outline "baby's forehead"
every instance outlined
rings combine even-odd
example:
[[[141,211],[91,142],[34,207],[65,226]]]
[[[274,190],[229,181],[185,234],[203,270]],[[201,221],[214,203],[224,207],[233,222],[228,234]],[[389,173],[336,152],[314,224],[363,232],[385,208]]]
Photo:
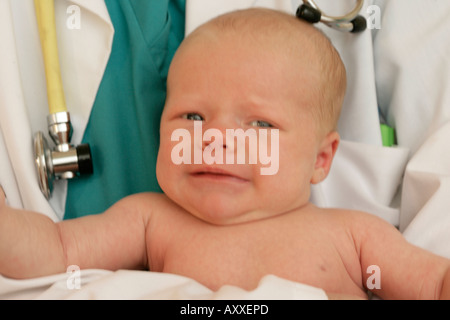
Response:
[[[216,36],[224,35],[230,33],[237,36],[250,39],[263,40],[263,42],[270,40],[277,40],[281,42],[294,44],[305,41],[312,47],[321,46],[321,40],[327,40],[323,33],[313,25],[302,20],[293,15],[284,12],[268,9],[257,8],[259,9],[251,9],[236,11],[219,16],[206,23],[198,29],[200,30],[205,29],[212,32],[216,30]]]
[[[252,47],[253,46],[262,52],[271,52],[284,58],[288,63],[301,62],[306,62],[312,69],[313,65],[317,67],[331,55],[325,53],[330,50],[330,42],[322,32],[312,25],[291,15],[286,13],[268,9],[248,9],[228,13],[211,20],[199,27],[184,40],[182,47],[194,43],[199,43],[208,46],[209,41],[218,42],[226,40],[235,44],[235,49]],[[200,46],[198,50],[203,50]],[[254,52],[257,56],[258,51]]]
[[[218,17],[201,26],[188,36],[181,47],[190,47],[190,44],[200,44],[188,51],[195,56],[199,50],[207,51],[201,56],[207,59],[208,46],[212,44],[218,44],[223,51],[220,55],[227,56],[229,50],[240,50],[248,52],[256,59],[260,55],[272,55],[273,59],[263,67],[272,67],[277,64],[291,75],[295,75],[294,85],[302,86],[302,74],[308,74],[309,78],[305,80],[309,82],[312,92],[308,96],[314,97],[317,111],[322,112],[320,105],[327,105],[329,98],[336,100],[338,105],[341,98],[341,91],[345,91],[345,69],[336,50],[326,36],[314,26],[289,14],[268,9],[249,9],[229,13]],[[237,61],[237,63],[245,63],[245,61]],[[220,45],[227,42],[227,46]],[[322,104],[318,100],[324,100]]]

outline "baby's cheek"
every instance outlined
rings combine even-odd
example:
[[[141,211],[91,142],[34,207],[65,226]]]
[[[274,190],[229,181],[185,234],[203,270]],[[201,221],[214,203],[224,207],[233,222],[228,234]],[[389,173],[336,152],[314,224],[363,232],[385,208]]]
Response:
[[[160,147],[157,159],[156,171],[157,179],[161,187],[167,183],[164,182],[166,182],[171,171],[173,164],[170,158],[170,151],[168,154],[167,149],[167,147],[163,142],[160,146]]]
[[[309,192],[311,176],[313,171],[313,164],[309,161],[305,161],[305,159],[300,156],[297,157],[292,155],[284,154],[286,155],[280,154],[280,162],[279,169],[277,175],[277,179],[284,187],[285,191],[297,197]]]

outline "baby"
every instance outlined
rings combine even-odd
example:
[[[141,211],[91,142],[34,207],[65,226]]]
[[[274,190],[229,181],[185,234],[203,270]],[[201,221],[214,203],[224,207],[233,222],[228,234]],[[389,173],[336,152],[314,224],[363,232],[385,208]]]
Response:
[[[324,289],[331,296],[367,298],[368,267],[379,267],[381,284],[371,291],[384,299],[425,299],[450,298],[450,261],[409,244],[394,227],[373,215],[346,210],[322,209],[309,203],[310,186],[326,179],[339,141],[336,125],[345,92],[345,70],[338,54],[327,38],[312,26],[290,15],[266,9],[249,9],[223,15],[203,25],[186,38],[174,57],[168,77],[168,94],[161,122],[161,138],[157,166],[157,176],[164,194],[136,194],[123,199],[102,214],[54,223],[44,215],[8,208],[0,191],[0,273],[11,278],[27,278],[65,272],[67,265],[77,265],[81,268],[122,269],[140,269],[177,274],[193,278],[213,290],[227,284],[251,290],[256,287],[263,276],[270,274]],[[270,174],[261,174],[269,163],[262,161],[261,153],[255,156],[250,145],[253,137],[277,163]],[[239,154],[239,143],[229,139],[230,129],[251,133],[244,141],[245,162],[229,161]]]

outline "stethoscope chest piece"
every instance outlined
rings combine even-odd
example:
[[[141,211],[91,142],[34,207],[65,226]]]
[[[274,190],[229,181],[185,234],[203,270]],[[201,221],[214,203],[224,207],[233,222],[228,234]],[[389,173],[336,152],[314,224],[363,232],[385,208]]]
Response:
[[[75,147],[70,144],[72,132],[72,128],[70,120],[70,116],[68,112],[59,112],[48,116],[47,120],[50,135],[55,144],[53,149],[50,148],[42,132],[37,132],[34,137],[34,154],[39,183],[42,192],[47,199],[51,197],[54,181],[61,179],[71,179],[79,176],[93,174],[93,167],[90,147],[86,143]]]
[[[34,145],[35,163],[38,175],[38,180],[40,188],[45,197],[48,199],[50,198],[53,188],[53,179],[52,170],[47,166],[52,163],[51,158],[51,151],[48,146],[48,144],[42,132],[39,131],[35,134],[34,139]]]

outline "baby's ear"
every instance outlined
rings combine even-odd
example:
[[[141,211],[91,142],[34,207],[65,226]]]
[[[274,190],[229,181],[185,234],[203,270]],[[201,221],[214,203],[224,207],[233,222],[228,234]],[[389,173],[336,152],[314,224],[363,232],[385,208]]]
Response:
[[[317,155],[316,160],[314,171],[310,182],[313,184],[317,184],[323,181],[327,177],[331,167],[332,161],[337,150],[340,140],[339,134],[335,130],[326,136],[322,141],[319,148]]]

